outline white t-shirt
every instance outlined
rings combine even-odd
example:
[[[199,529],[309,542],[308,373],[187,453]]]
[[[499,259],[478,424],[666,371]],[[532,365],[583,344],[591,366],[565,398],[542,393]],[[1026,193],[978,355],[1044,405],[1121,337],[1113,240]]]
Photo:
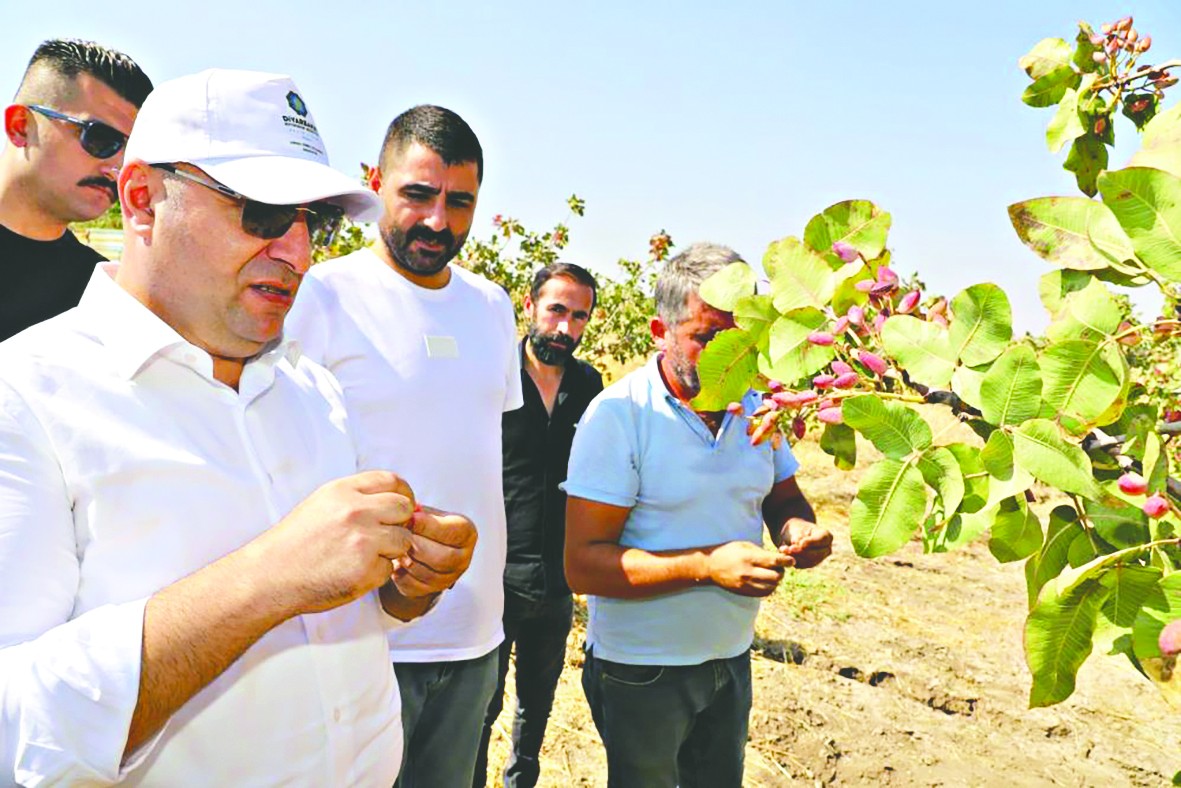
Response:
[[[355,473],[356,459],[340,393],[332,376],[285,342],[246,364],[237,392],[214,379],[211,356],[184,339],[120,287],[99,266],[78,307],[0,343],[0,707],[0,784],[179,786],[390,785],[398,773],[402,740],[398,686],[387,659],[386,627],[398,625],[383,613],[374,593],[330,611],[293,617],[266,633],[224,672],[180,708],[157,737],[122,765],[128,728],[138,697],[146,598],[255,538],[326,481]]]
[[[501,643],[506,532],[502,482],[501,413],[523,405],[512,303],[501,287],[454,264],[448,285],[436,291],[416,286],[392,269],[369,248],[351,254],[313,267],[305,278],[286,324],[287,336],[298,340],[304,353],[330,369],[342,384],[361,469],[386,469],[404,476],[422,503],[467,515],[480,534],[470,568],[430,614],[388,634],[394,662],[456,661],[485,655]]]

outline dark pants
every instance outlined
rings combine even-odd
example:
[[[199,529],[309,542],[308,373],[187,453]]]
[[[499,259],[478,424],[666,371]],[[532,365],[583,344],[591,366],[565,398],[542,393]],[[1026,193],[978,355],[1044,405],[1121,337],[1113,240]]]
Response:
[[[462,788],[471,782],[480,735],[482,714],[495,687],[498,651],[494,650],[484,656],[462,661],[427,663],[393,663],[401,696],[404,743],[402,766],[396,784],[397,788]]]
[[[516,688],[517,702],[512,729],[512,750],[504,772],[504,785],[508,788],[530,788],[536,784],[539,776],[539,755],[565,657],[566,642],[572,619],[572,597],[568,595],[537,601],[526,599],[506,589],[503,623],[505,638],[499,650],[498,686],[488,705],[473,782],[475,788],[483,787],[486,781],[488,750],[492,727],[501,711],[511,649],[516,648]]]
[[[749,651],[735,657],[686,666],[625,665],[596,658],[588,651],[582,677],[584,690],[608,757],[608,788],[741,788],[744,754],[752,696]]]

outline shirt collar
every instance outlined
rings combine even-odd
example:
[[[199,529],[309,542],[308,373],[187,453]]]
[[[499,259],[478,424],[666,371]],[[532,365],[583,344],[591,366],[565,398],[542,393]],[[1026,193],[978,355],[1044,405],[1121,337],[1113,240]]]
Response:
[[[118,263],[104,263],[96,265],[78,306],[86,314],[86,326],[110,353],[117,371],[121,376],[132,379],[156,357],[168,357],[212,379],[212,360],[208,353],[185,340],[179,333],[114,281]],[[285,359],[295,366],[301,355],[301,349],[294,339],[279,338],[267,346],[247,366],[257,364],[270,367]]]

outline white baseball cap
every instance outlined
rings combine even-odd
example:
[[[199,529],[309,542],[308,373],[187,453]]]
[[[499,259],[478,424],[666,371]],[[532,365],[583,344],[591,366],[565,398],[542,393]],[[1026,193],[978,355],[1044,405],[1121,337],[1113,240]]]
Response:
[[[375,221],[381,216],[383,205],[379,196],[356,180],[332,168],[311,113],[290,76],[239,70],[212,69],[159,84],[148,97],[136,117],[126,148],[125,163],[137,160],[149,164],[186,162],[202,169],[212,178],[252,200],[279,205],[328,201],[341,206],[355,221]]]

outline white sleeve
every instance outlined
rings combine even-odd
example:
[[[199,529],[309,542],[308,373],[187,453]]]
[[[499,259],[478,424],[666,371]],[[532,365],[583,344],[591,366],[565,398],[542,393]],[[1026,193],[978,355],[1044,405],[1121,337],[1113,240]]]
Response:
[[[507,341],[509,358],[506,366],[505,399],[502,408],[503,412],[513,411],[523,406],[523,394],[521,380],[520,349],[517,337],[516,326],[511,301],[505,296],[503,300],[505,317],[505,330]]]
[[[127,765],[121,765],[131,719],[138,697],[145,599],[98,608],[72,619],[80,572],[71,507],[62,473],[42,427],[21,397],[7,385],[0,384],[0,784],[104,784],[118,781],[152,749],[145,745]]]

